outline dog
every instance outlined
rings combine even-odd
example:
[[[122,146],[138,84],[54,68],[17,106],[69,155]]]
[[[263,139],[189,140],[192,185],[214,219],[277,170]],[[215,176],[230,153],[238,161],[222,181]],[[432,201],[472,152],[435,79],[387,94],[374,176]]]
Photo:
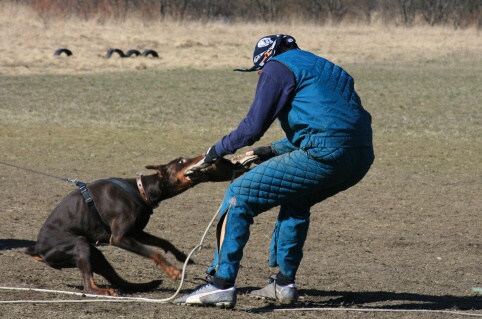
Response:
[[[204,154],[194,158],[178,158],[165,165],[147,165],[146,168],[156,170],[155,174],[126,179],[116,178],[100,180],[87,184],[78,182],[79,189],[71,192],[55,207],[41,228],[35,246],[26,248],[25,253],[55,269],[70,268],[78,268],[81,274],[85,293],[113,296],[119,294],[115,288],[101,288],[94,283],[93,273],[101,275],[112,285],[123,290],[132,291],[151,290],[160,285],[160,279],[145,283],[135,283],[127,282],[118,275],[95,244],[109,244],[137,254],[151,260],[157,265],[173,280],[181,279],[182,275],[181,271],[170,263],[158,252],[146,246],[158,247],[173,254],[178,261],[185,262],[187,256],[168,241],[143,231],[154,209],[164,200],[180,194],[202,182],[217,182],[226,181],[243,174],[257,158],[251,157],[241,159],[237,158],[232,161],[222,158],[205,170],[187,175],[187,170],[204,158]]]

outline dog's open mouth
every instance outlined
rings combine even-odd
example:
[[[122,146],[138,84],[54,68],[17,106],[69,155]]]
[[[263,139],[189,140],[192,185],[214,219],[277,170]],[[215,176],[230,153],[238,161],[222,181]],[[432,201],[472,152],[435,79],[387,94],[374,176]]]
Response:
[[[192,182],[196,182],[201,181],[206,179],[208,175],[202,170],[191,170],[189,169],[184,172],[184,178]]]

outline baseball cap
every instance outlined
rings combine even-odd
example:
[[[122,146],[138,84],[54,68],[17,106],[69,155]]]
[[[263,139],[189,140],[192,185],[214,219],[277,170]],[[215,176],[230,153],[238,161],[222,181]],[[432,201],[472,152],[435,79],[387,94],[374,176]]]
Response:
[[[253,60],[254,66],[250,68],[242,68],[234,69],[234,71],[249,72],[261,70],[268,61],[274,56],[275,56],[280,46],[283,41],[288,44],[296,43],[296,40],[291,36],[283,34],[277,34],[273,35],[268,35],[263,37],[259,39],[254,49],[253,56]]]

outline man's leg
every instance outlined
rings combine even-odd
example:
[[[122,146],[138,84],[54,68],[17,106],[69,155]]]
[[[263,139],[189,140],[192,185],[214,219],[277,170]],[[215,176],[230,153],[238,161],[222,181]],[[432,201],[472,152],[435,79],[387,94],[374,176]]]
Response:
[[[270,267],[279,267],[281,273],[286,277],[294,279],[303,255],[303,247],[306,240],[310,222],[310,212],[306,211],[303,213],[296,212],[290,205],[282,205],[276,223],[271,240],[270,253],[270,259],[269,263]]]

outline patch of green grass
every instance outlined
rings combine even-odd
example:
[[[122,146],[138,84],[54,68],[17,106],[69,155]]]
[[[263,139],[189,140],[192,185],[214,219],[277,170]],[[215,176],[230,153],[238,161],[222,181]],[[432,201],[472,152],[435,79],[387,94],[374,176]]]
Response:
[[[145,164],[164,163],[178,156],[193,156],[199,154],[236,126],[246,113],[252,100],[258,75],[254,74],[242,74],[226,70],[207,70],[180,69],[176,70],[148,70],[128,72],[73,75],[42,75],[14,76],[0,75],[0,127],[2,160],[36,167],[68,172],[78,168],[92,176],[123,172],[130,175],[132,170],[142,168]],[[439,62],[415,63],[360,64],[343,66],[355,77],[357,89],[365,106],[372,114],[377,163],[385,171],[422,169],[426,163],[440,171],[468,170],[480,174],[482,112],[480,108],[482,80],[482,62],[446,63]],[[272,128],[260,143],[267,143],[284,135],[275,122]]]

